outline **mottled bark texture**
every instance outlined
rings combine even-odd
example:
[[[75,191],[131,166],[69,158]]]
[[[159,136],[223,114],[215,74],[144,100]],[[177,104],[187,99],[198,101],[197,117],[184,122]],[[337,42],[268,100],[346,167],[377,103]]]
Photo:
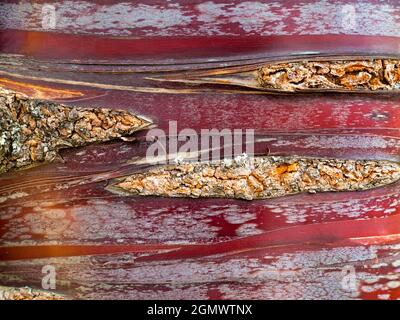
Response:
[[[64,296],[51,292],[41,290],[33,289],[29,287],[25,287],[19,288],[0,286],[0,300],[64,300],[65,298]]]
[[[45,162],[51,162],[57,155],[59,150],[63,148],[83,146],[93,142],[108,141],[134,132],[147,126],[149,122],[126,111],[120,111],[105,109],[91,109],[70,107],[59,104],[27,98],[19,94],[0,89],[0,173],[14,169]]]
[[[170,197],[210,197],[233,198],[250,200],[270,198],[305,192],[347,191],[368,189],[392,183],[400,179],[400,165],[394,162],[386,161],[352,160],[325,159],[290,157],[257,157],[253,159],[239,157],[234,160],[227,160],[203,163],[189,163],[161,166],[147,172],[135,174],[125,178],[109,188],[113,191],[120,191],[138,195],[152,195]]]
[[[299,90],[314,89],[358,90],[366,90],[370,91],[383,90],[391,90],[400,88],[400,60],[382,59],[374,59],[370,60],[346,61],[307,61],[284,63],[269,64],[264,66],[258,70],[258,80],[261,86],[265,88],[282,90],[290,92]]]

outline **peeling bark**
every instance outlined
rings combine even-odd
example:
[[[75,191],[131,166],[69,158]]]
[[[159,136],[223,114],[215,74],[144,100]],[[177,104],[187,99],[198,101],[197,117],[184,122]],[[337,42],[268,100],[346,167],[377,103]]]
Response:
[[[24,167],[35,164],[54,161],[59,150],[64,148],[84,146],[90,143],[107,141],[131,134],[149,125],[149,121],[125,111],[118,111],[107,109],[90,109],[70,107],[59,104],[38,100],[30,99],[19,94],[6,90],[0,89],[0,173],[10,170]]]
[[[178,73],[161,77],[147,77],[151,80],[173,82],[188,84],[215,84],[227,86],[232,86],[231,90],[244,93],[243,88],[250,88],[259,92],[274,93],[313,92],[341,92],[370,93],[399,92],[400,86],[400,59],[382,59],[366,58],[362,60],[358,58],[338,57],[331,60],[322,57],[316,58],[310,57],[311,61],[307,60],[278,61],[267,63],[259,63],[251,65],[245,65],[196,71],[191,73]],[[243,87],[240,91],[237,87]]]
[[[162,166],[144,173],[140,173],[129,176],[111,186],[108,190],[138,195],[152,195],[168,197],[189,197],[193,198],[206,197],[214,197],[244,199],[249,200],[271,198],[305,192],[311,193],[333,191],[346,191],[365,190],[393,183],[400,179],[400,167],[398,163],[388,161],[348,160],[289,157],[256,157],[251,161],[247,158],[239,157],[234,160],[227,160],[203,163],[190,163]]]
[[[65,300],[65,296],[51,292],[40,290],[33,289],[29,287],[16,288],[12,287],[8,287],[0,286],[0,300]]]

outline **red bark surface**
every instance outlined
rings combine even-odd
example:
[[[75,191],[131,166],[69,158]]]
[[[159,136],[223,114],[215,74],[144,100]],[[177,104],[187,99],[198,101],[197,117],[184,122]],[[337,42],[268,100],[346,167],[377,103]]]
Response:
[[[400,184],[396,184],[368,191],[298,195],[268,200],[247,201],[219,199],[177,199],[118,196],[104,189],[113,179],[145,168],[132,163],[133,158],[144,157],[149,144],[142,133],[136,134],[140,141],[126,142],[119,141],[62,151],[63,161],[0,176],[0,285],[41,287],[43,265],[54,265],[57,272],[57,290],[73,298],[191,299],[400,299]],[[208,85],[190,86],[152,81],[147,77],[175,72],[193,72],[203,69],[249,65],[280,58],[342,55],[383,56],[399,56],[399,9],[389,0],[384,15],[381,1],[367,1],[363,8],[354,3],[357,24],[350,30],[340,23],[342,8],[353,3],[349,1],[306,2],[299,6],[293,1],[278,1],[268,14],[249,15],[259,2],[234,3],[214,2],[221,9],[209,11],[213,3],[201,1],[177,1],[175,8],[156,1],[130,3],[131,10],[145,10],[144,21],[117,17],[126,13],[120,1],[97,1],[90,4],[77,0],[69,19],[60,17],[60,25],[52,30],[41,30],[41,1],[31,1],[33,8],[22,8],[12,23],[12,15],[2,15],[0,36],[0,85],[35,98],[47,99],[71,105],[123,109],[148,117],[161,129],[168,131],[169,121],[177,121],[178,129],[251,129],[256,131],[255,153],[400,161],[400,94],[317,94],[273,95],[227,86]],[[72,8],[75,1],[63,1],[56,4],[58,12]],[[91,18],[97,11],[101,19],[103,10],[108,12],[108,20],[100,24]],[[5,1],[0,7],[0,12],[9,12],[18,1]],[[71,22],[85,14],[89,17],[85,23]],[[28,15],[32,18],[23,25],[16,22]],[[150,16],[158,18],[152,27]],[[347,285],[354,280],[355,287]]]

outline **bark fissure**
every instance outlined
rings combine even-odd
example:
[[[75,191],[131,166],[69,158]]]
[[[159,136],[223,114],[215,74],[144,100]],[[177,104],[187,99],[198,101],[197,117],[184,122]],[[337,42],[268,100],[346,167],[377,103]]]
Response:
[[[249,200],[271,198],[305,192],[311,193],[333,191],[350,191],[371,189],[398,181],[400,177],[400,165],[395,162],[386,161],[325,159],[292,157],[256,157],[250,161],[241,159],[227,160],[161,166],[142,173],[134,174],[119,181],[108,189],[112,191],[138,195],[150,195],[170,197],[189,197],[193,198],[206,197],[232,198]]]
[[[258,69],[258,80],[260,85],[264,88],[286,91],[292,91],[312,89],[361,90],[368,90],[372,91],[400,89],[400,60],[388,59],[375,59],[371,60],[363,60],[347,61],[343,60],[333,61],[306,61],[268,64]]]
[[[105,109],[83,108],[70,107],[60,104],[28,98],[19,94],[6,90],[0,89],[0,173],[40,163],[50,162],[55,159],[60,149],[71,147],[77,147],[96,142],[107,141],[131,134],[149,125],[149,121],[125,111]]]
[[[23,287],[19,288],[11,287],[0,286],[0,300],[65,300],[66,297],[57,293],[41,290],[34,289],[29,287]]]

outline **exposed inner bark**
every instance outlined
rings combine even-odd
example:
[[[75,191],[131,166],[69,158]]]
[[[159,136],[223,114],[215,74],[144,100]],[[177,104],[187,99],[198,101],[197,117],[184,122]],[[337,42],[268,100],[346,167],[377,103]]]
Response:
[[[54,293],[41,290],[38,290],[27,287],[17,288],[0,286],[0,300],[64,300],[65,298],[64,296]]]
[[[203,163],[188,163],[176,165],[168,165],[155,168],[147,172],[132,175],[110,187],[110,191],[123,191],[138,195],[152,195],[170,197],[215,197],[245,199],[247,200],[271,198],[304,192],[348,191],[355,190],[364,190],[392,183],[400,179],[400,165],[394,162],[386,161],[352,160],[325,159],[290,157],[255,157],[251,162],[248,158],[239,157],[234,160],[227,160]]]
[[[107,109],[90,109],[70,107],[54,103],[26,98],[21,95],[6,90],[0,89],[0,173],[13,169],[44,162],[50,162],[56,157],[59,150],[63,148],[81,146],[95,142],[106,141],[130,134],[149,125],[149,122],[126,111],[118,111]]]
[[[308,89],[328,89],[351,90],[391,90],[400,88],[400,60],[384,59],[375,59],[373,60],[343,61],[311,61],[270,64],[264,66],[258,70],[258,81],[262,87],[287,91],[292,91]]]

